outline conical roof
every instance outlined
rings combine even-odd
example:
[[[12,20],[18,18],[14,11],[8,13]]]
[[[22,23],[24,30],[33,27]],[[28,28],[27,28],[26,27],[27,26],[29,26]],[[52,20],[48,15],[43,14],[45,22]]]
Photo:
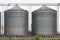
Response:
[[[16,12],[20,12],[21,11],[28,12],[28,11],[21,8],[16,4],[15,4],[13,8],[7,10],[4,12],[11,12],[9,11]]]
[[[13,8],[10,9],[23,9],[21,8],[20,8],[16,3]]]
[[[6,10],[9,11],[28,11],[26,10],[25,10],[19,7],[18,4],[15,4],[13,8]]]
[[[42,5],[42,7],[34,11],[35,12],[39,12],[37,11],[44,12],[58,12],[55,10],[50,8],[45,5]]]
[[[25,10],[21,8],[17,5],[19,4],[15,4],[13,8],[9,9],[12,10]]]

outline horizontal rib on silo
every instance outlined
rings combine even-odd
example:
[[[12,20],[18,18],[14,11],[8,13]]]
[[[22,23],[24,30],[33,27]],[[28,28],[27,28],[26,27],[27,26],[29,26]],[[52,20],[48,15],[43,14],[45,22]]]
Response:
[[[32,12],[32,34],[35,35],[55,35],[57,32],[57,11],[52,9],[45,6],[41,7],[41,8],[36,10]]]
[[[17,6],[13,6],[15,7],[6,11],[5,12],[5,35],[8,36],[21,36],[28,35],[28,11],[24,10],[21,8],[20,8],[16,5]]]

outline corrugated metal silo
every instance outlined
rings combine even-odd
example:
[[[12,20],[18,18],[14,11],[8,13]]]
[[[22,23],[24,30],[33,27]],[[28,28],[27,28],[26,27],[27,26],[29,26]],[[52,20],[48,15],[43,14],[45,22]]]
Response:
[[[16,4],[12,9],[5,11],[5,35],[8,36],[24,36],[28,35],[28,11],[24,10],[21,8],[19,8]]]
[[[1,11],[0,13],[0,36],[1,34]]]
[[[55,35],[57,32],[57,11],[52,9],[45,6],[42,6],[41,8],[33,12],[32,13],[32,30],[33,36],[34,34],[41,35]]]

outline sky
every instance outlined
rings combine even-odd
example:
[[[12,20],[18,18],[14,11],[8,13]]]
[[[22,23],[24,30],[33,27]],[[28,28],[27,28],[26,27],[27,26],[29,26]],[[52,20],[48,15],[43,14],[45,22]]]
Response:
[[[0,4],[4,4],[13,3],[60,3],[60,0],[0,0]],[[36,10],[42,6],[19,6],[22,8],[29,11],[29,25],[28,23],[29,27],[28,29],[31,31],[31,24],[32,22],[31,23],[32,19],[31,21],[32,16],[31,18],[32,13],[31,12],[35,10]],[[4,11],[9,9],[13,7],[14,6],[10,7],[12,6],[7,7],[9,6],[0,6],[0,12],[2,13],[1,16],[2,14],[1,19],[2,24],[1,22],[2,25],[0,26],[4,27]],[[60,13],[59,15],[60,11],[59,13],[60,9],[60,8],[59,6],[58,16],[57,20],[58,18],[58,21],[57,25],[58,23],[57,30],[60,34],[60,20],[59,22],[60,18]],[[57,10],[57,6],[47,6],[53,9]],[[2,28],[1,31],[3,31]]]
[[[59,1],[57,0],[1,0],[0,3],[57,3]]]

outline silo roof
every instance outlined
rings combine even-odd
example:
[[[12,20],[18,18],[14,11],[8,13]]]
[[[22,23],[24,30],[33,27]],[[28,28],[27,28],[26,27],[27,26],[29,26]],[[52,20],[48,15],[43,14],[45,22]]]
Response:
[[[21,8],[20,8],[16,3],[13,8],[10,9],[23,9]]]
[[[13,8],[6,10],[10,12],[11,11],[28,11],[21,8],[16,4],[15,4]]]
[[[46,12],[58,12],[55,10],[50,8],[45,5],[42,6],[42,7],[34,11],[35,12],[39,12],[37,11],[43,12],[41,11]]]

